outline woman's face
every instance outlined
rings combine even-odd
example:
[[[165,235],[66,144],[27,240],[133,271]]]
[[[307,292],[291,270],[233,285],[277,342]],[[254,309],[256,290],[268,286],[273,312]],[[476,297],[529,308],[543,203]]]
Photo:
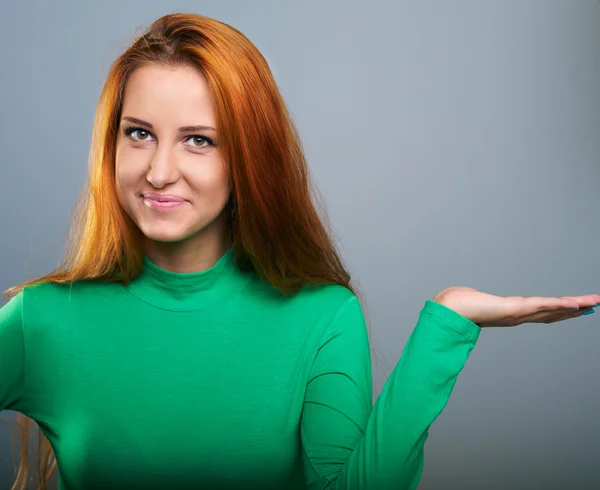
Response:
[[[210,240],[222,238],[224,233],[224,210],[231,193],[227,169],[219,148],[213,104],[206,79],[199,71],[189,67],[168,67],[157,65],[146,65],[133,72],[126,85],[116,151],[116,188],[120,203],[145,236],[153,242],[179,242],[204,236]]]

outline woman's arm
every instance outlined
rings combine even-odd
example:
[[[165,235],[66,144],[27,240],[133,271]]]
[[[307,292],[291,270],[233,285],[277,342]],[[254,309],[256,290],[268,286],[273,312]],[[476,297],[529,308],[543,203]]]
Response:
[[[25,387],[25,350],[22,325],[22,311],[23,293],[19,293],[0,309],[0,410],[18,410],[23,400]]]
[[[384,387],[373,409],[371,411],[371,364],[368,337],[363,314],[358,300],[353,297],[344,304],[329,327],[314,361],[306,392],[301,428],[307,485],[311,490],[324,489],[368,490],[413,489],[418,485],[423,465],[423,448],[431,425],[446,406],[456,380],[479,336],[480,328],[469,320],[440,304],[430,301],[425,304],[415,328],[396,367]]]

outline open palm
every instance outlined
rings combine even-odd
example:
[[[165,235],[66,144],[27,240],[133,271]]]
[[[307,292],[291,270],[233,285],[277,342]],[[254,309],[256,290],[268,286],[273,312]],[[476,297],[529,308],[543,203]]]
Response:
[[[577,317],[592,312],[592,308],[600,304],[600,295],[594,294],[566,297],[507,297],[497,296],[481,292],[469,287],[450,287],[437,294],[433,300],[453,310],[472,321],[481,327],[504,326],[515,326],[526,323],[553,323]]]

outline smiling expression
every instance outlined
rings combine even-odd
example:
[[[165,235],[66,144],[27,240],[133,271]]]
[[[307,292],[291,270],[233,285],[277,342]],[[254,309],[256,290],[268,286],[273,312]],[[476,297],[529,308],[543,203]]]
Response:
[[[224,233],[224,210],[231,194],[229,175],[219,147],[213,103],[207,81],[201,72],[188,66],[174,68],[151,64],[139,68],[132,73],[126,85],[116,149],[116,184],[118,199],[125,210],[147,239],[158,242],[177,242]]]

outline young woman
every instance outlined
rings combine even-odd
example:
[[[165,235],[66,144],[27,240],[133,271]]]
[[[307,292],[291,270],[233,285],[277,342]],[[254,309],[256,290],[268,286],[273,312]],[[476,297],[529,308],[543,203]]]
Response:
[[[500,298],[468,288],[448,288],[426,302],[402,356],[373,408],[369,345],[363,313],[347,272],[312,202],[307,168],[298,138],[265,59],[242,33],[218,21],[195,15],[176,14],[160,18],[119,57],[111,68],[99,102],[93,137],[89,182],[75,223],[72,253],[57,271],[9,291],[10,301],[0,311],[0,408],[21,412],[26,423],[35,420],[47,439],[41,470],[45,482],[57,462],[59,489],[349,489],[372,490],[416,488],[423,464],[423,447],[431,424],[445,407],[456,379],[484,327],[557,322],[592,312],[600,297],[594,294],[565,298]],[[27,476],[25,443],[15,487],[25,487]]]

